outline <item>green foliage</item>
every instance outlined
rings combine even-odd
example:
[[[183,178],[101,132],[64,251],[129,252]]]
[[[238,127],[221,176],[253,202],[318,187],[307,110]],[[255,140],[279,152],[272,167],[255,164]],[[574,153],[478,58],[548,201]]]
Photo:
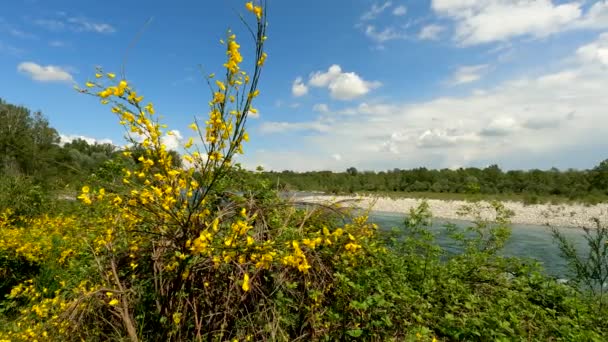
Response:
[[[539,266],[522,260],[502,258],[497,254],[508,238],[507,219],[509,215],[499,204],[494,206],[499,224],[489,224],[489,220],[482,219],[459,233],[451,228],[452,237],[465,249],[460,253],[449,253],[435,244],[433,234],[428,231],[430,214],[424,202],[420,207],[410,212],[404,231],[387,233],[384,238],[388,252],[372,255],[358,268],[345,268],[339,276],[338,294],[327,318],[344,322],[340,329],[331,332],[331,340],[337,340],[343,336],[357,334],[364,340],[418,340],[423,336],[436,336],[441,340],[496,340],[501,341],[528,340],[532,336],[537,340],[604,341],[608,333],[605,323],[607,312],[588,305],[573,287],[559,283],[543,274]]]
[[[24,176],[16,176],[6,175],[0,178],[0,213],[9,209],[14,217],[25,216],[33,216],[42,214],[48,206],[49,197],[47,191],[39,185],[35,184],[32,178]]]
[[[572,282],[585,292],[589,297],[590,301],[598,306],[598,310],[602,311],[606,311],[606,288],[608,285],[608,226],[602,224],[598,218],[594,219],[595,226],[591,228],[587,227],[583,227],[585,240],[588,247],[588,253],[584,255],[556,228],[552,227],[552,234],[558,245],[562,256],[568,264]]]
[[[501,199],[515,199],[530,205],[554,200],[563,201],[573,200],[594,204],[608,199],[608,159],[591,170],[568,170],[560,171],[554,168],[546,171],[536,170],[523,171],[515,170],[504,172],[496,164],[483,169],[471,167],[454,170],[449,169],[433,170],[422,168],[407,170],[396,169],[378,172],[358,170],[352,166],[342,173],[323,171],[297,173],[292,171],[274,172],[266,172],[262,175],[286,189],[304,191],[324,191],[329,193],[378,192],[388,195],[397,194],[412,196],[437,197],[437,193],[451,196],[443,196],[448,199],[479,197]]]

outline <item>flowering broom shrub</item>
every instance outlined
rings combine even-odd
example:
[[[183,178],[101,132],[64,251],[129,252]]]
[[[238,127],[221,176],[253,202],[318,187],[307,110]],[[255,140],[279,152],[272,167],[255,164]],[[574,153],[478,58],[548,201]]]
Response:
[[[77,339],[183,340],[274,339],[288,340],[300,336],[317,337],[324,333],[319,327],[326,295],[332,291],[333,264],[355,265],[376,228],[362,217],[339,227],[329,218],[319,219],[315,213],[303,214],[294,209],[277,209],[277,196],[262,199],[229,193],[235,155],[243,153],[243,143],[249,139],[245,128],[248,115],[257,111],[251,104],[259,94],[258,83],[267,55],[264,49],[266,22],[264,4],[248,2],[245,8],[253,14],[254,26],[249,28],[255,42],[252,73],[247,73],[236,35],[230,31],[222,42],[227,48],[222,79],[209,74],[208,82],[212,92],[207,120],[193,122],[189,127],[198,135],[199,145],[191,138],[183,147],[185,168],[178,167],[161,139],[163,134],[172,134],[159,121],[153,104],[144,102],[144,98],[129,81],[98,67],[94,81],[88,81],[80,92],[98,97],[118,118],[139,148],[138,164],[124,169],[120,191],[84,186],[78,198],[87,207],[79,217],[46,217],[28,222],[27,229],[14,228],[6,213],[1,226],[0,252],[43,267],[47,276],[24,280],[12,288],[8,296],[12,304],[3,310],[14,318],[0,336],[14,340]],[[127,148],[123,153],[126,158],[132,157],[133,151]]]

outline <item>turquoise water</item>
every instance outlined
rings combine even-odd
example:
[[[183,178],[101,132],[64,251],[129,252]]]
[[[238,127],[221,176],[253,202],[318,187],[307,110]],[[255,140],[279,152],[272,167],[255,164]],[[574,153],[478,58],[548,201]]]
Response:
[[[559,249],[555,243],[549,228],[545,226],[513,224],[512,227],[512,234],[504,249],[502,254],[505,256],[529,258],[534,259],[541,263],[548,274],[560,278],[568,278],[566,264],[560,255]],[[379,212],[373,212],[370,216],[370,221],[376,223],[383,229],[402,228],[405,216],[402,214]],[[445,235],[445,224],[448,222],[444,220],[435,220],[431,229],[436,235],[438,244],[449,250],[454,250],[454,243]],[[560,228],[560,230],[569,240],[573,242],[579,251],[584,252],[588,250],[583,237],[583,230],[576,228]],[[448,221],[455,224],[460,227],[466,227],[471,222],[452,220]]]

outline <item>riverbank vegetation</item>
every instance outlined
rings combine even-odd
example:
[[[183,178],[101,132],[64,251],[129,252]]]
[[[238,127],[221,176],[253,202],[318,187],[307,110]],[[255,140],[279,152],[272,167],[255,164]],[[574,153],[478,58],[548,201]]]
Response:
[[[274,182],[278,188],[293,191],[320,191],[337,194],[369,194],[392,197],[425,198],[452,200],[481,199],[494,200],[513,200],[531,204],[553,202],[553,203],[578,202],[593,204],[608,201],[608,160],[604,160],[591,170],[559,170],[554,168],[549,170],[517,170],[503,171],[496,165],[483,168],[468,167],[468,168],[434,170],[425,168],[406,170],[397,169],[377,172],[371,171],[358,171],[354,166],[343,172],[320,171],[304,172],[283,171],[279,172],[268,171],[263,174],[268,180]]]
[[[410,212],[402,227],[392,232],[368,222],[368,215],[356,215],[338,204],[316,205],[307,211],[280,197],[273,182],[234,163],[247,141],[246,120],[260,91],[258,85],[266,59],[266,3],[248,2],[243,22],[250,24],[242,34],[228,31],[222,42],[227,49],[223,71],[207,77],[211,90],[208,117],[189,125],[200,143],[186,142],[182,156],[167,150],[160,137],[169,131],[159,120],[153,104],[142,100],[145,87],[137,88],[127,79],[99,68],[80,91],[97,98],[131,134],[131,145],[120,151],[79,143],[56,147],[56,133],[44,151],[33,149],[35,157],[62,153],[66,149],[77,151],[70,162],[91,166],[85,174],[74,171],[74,179],[49,185],[36,170],[11,161],[12,179],[2,195],[0,220],[0,341],[325,341],[348,340],[376,341],[529,340],[605,341],[608,334],[608,312],[603,297],[577,285],[563,284],[545,275],[540,266],[529,260],[501,257],[499,252],[509,237],[509,211],[497,202],[484,209],[493,211],[492,223],[480,217],[466,230],[445,227],[460,252],[451,252],[438,246],[428,228],[433,218],[425,203]],[[68,185],[82,181],[76,202],[56,196],[39,197],[36,192]],[[252,35],[254,42],[253,53],[241,53],[240,39]],[[470,204],[469,213],[480,212],[480,204]],[[22,157],[12,150],[10,160]],[[606,263],[605,254],[595,262]],[[21,193],[24,197],[6,197]]]

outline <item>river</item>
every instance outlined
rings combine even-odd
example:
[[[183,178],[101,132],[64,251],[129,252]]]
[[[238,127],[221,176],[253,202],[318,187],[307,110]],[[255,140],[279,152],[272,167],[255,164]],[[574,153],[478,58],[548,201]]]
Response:
[[[513,233],[502,251],[502,255],[534,259],[541,263],[548,274],[560,278],[567,278],[567,273],[566,262],[561,258],[559,250],[551,234],[551,230],[545,226],[515,224],[511,226]],[[370,216],[370,221],[378,224],[381,229],[402,228],[405,216],[402,214],[382,212],[373,212]],[[573,242],[579,251],[584,252],[588,250],[584,236],[583,230],[578,228],[559,228],[562,233],[571,241]],[[454,242],[448,238],[445,233],[445,220],[436,219],[430,230],[436,234],[438,244],[447,249],[454,249]],[[465,221],[449,220],[461,228],[471,224]]]

